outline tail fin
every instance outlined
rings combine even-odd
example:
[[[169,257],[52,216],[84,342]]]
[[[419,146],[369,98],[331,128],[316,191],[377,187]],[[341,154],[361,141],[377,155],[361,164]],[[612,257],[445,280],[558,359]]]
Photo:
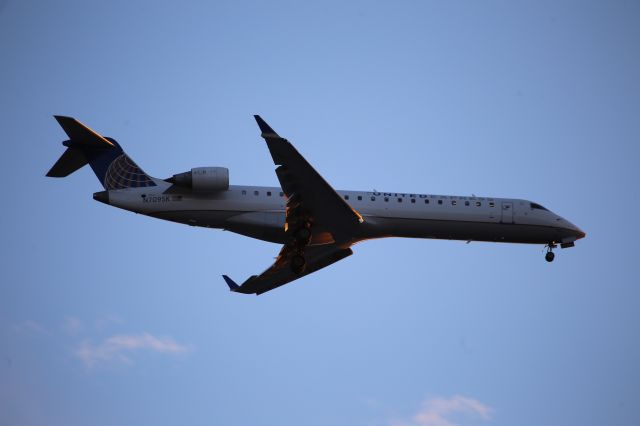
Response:
[[[141,187],[156,186],[152,178],[148,175],[126,154],[115,140],[102,136],[73,118],[61,116],[54,116],[70,139],[62,143],[67,149],[46,175],[50,177],[66,177],[88,163],[105,189],[120,189],[132,187]]]

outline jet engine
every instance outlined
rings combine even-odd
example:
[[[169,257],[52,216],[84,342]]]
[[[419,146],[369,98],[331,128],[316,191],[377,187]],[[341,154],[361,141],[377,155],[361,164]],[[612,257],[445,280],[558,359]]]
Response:
[[[189,188],[196,192],[217,192],[229,190],[229,169],[222,167],[199,167],[190,169],[192,171],[176,174],[166,180],[177,186]]]

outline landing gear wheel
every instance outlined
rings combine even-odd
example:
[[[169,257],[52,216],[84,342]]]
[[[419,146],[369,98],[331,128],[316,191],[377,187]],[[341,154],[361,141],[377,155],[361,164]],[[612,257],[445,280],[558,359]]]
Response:
[[[304,243],[304,245],[307,245],[310,239],[311,235],[311,231],[306,227],[300,227],[295,233],[295,238],[296,240]]]
[[[545,255],[545,259],[547,262],[551,262],[554,260],[555,256],[553,252],[553,249],[557,247],[557,244],[554,242],[550,242],[544,247],[547,249],[547,253]]]
[[[297,274],[301,274],[303,272],[306,265],[306,262],[305,257],[299,254],[295,254],[291,259],[291,263],[290,263],[292,271]]]

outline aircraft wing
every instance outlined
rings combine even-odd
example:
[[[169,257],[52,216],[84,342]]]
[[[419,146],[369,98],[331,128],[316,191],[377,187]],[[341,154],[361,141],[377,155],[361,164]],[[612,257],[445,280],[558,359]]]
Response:
[[[364,220],[361,215],[350,206],[325,180],[306,160],[289,141],[279,136],[259,115],[254,115],[258,124],[277,168],[276,173],[282,188],[288,199],[288,206],[293,205],[310,213],[314,223],[314,227],[325,229],[333,236],[334,241],[346,240],[353,234],[352,229]]]
[[[341,248],[331,244],[330,245],[310,246],[305,250],[306,266],[303,272],[299,273],[294,272],[291,268],[291,259],[293,254],[286,244],[282,249],[273,265],[259,275],[254,275],[249,278],[241,285],[236,284],[232,279],[225,275],[223,277],[231,291],[247,294],[254,294],[259,295],[321,269],[349,256],[354,252],[349,248]]]
[[[273,265],[261,274],[252,276],[240,286],[227,276],[222,276],[232,291],[249,294],[261,294],[316,271],[340,260],[352,254],[350,247],[356,228],[364,221],[361,215],[345,201],[286,139],[282,138],[259,116],[254,115],[276,166],[276,173],[287,199],[285,215],[285,231],[288,241],[282,248]],[[301,262],[305,265],[297,267],[291,263]]]

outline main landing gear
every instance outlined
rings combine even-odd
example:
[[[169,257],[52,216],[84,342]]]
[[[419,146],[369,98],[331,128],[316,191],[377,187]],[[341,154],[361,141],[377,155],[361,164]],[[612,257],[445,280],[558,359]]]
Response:
[[[291,248],[294,253],[291,258],[290,263],[290,267],[293,272],[298,275],[302,274],[306,267],[306,261],[304,253],[305,249],[309,244],[312,236],[311,227],[311,220],[302,220],[299,227],[292,232],[292,237],[290,243]]]
[[[553,243],[550,243],[546,245],[547,251],[545,255],[545,259],[547,262],[551,262],[554,260],[555,256],[555,255],[552,250],[557,247],[557,245]]]
[[[303,254],[295,254],[291,259],[291,268],[293,272],[297,274],[301,274],[303,272],[306,265],[306,261]]]

